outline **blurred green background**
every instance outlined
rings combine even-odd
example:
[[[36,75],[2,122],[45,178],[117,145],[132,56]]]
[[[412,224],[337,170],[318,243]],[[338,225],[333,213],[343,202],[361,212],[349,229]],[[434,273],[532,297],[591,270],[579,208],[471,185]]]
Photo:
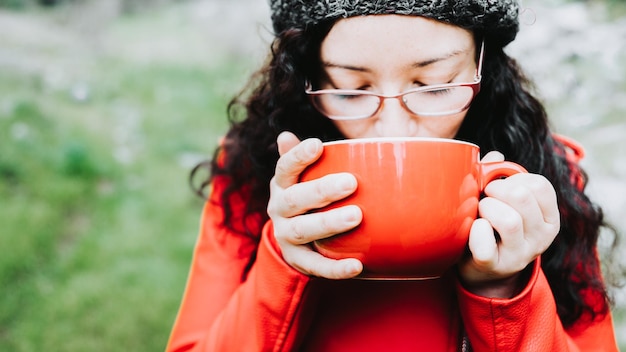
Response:
[[[270,32],[267,22],[267,6],[264,0],[208,0],[204,1],[144,0],[76,0],[56,1],[0,0],[0,223],[0,351],[158,351],[163,350],[180,301],[195,240],[202,203],[188,188],[188,172],[198,161],[208,158],[226,127],[226,101],[244,85],[249,74],[263,59]],[[595,150],[625,150],[607,143],[606,134],[592,132],[603,129],[624,132],[624,103],[613,103],[602,121],[587,121],[578,114],[571,124],[571,89],[559,95],[548,95],[547,101],[560,129],[591,146],[591,163],[600,178],[612,185],[612,191],[622,183],[624,167],[612,158],[593,158]],[[586,21],[623,25],[624,4],[619,0],[576,2],[554,2],[557,6],[574,6],[593,15]],[[566,67],[599,80],[604,89],[608,79],[592,69],[584,54],[564,51]],[[625,88],[623,70],[616,76],[615,70],[610,74],[617,97],[624,97]],[[616,313],[618,336],[623,330],[623,307],[617,306]],[[538,8],[526,21],[541,23],[542,15]],[[533,46],[512,48],[523,56]],[[569,82],[566,77],[551,77],[552,81]],[[610,215],[617,219],[621,213],[608,209]],[[597,113],[597,107],[588,106],[589,114]],[[602,199],[603,187],[597,186],[598,197]],[[624,201],[609,206],[619,208]],[[626,337],[619,340],[626,346]]]

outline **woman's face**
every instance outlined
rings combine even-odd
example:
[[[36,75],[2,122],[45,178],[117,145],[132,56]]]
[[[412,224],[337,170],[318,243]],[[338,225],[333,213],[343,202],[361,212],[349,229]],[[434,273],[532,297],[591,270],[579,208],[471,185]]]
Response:
[[[472,33],[464,29],[422,17],[395,15],[378,15],[374,16],[353,17],[340,20],[335,24],[321,44],[321,60],[325,76],[320,83],[320,89],[360,89],[387,95],[397,94],[419,86],[460,82],[472,82],[476,73],[476,48]],[[346,138],[409,136],[454,138],[465,116],[466,111],[452,115],[432,117],[418,116],[407,111],[397,99],[385,99],[379,111],[370,118],[348,121],[333,121]]]

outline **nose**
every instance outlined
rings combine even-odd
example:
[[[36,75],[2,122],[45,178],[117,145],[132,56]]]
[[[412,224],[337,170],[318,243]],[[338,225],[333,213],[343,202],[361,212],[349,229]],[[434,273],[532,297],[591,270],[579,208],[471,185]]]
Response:
[[[375,116],[376,120],[376,128],[377,134],[381,137],[403,137],[416,135],[417,127],[416,118],[405,108],[400,100],[400,97],[396,98],[388,98],[383,101],[379,111]]]

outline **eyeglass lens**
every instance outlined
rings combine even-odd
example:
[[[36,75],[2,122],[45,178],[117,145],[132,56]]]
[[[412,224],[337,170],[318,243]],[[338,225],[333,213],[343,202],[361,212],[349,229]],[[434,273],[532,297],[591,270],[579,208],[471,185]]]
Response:
[[[352,119],[369,117],[376,114],[384,99],[401,99],[404,105],[408,110],[417,115],[439,115],[449,113],[454,113],[462,110],[467,107],[474,95],[474,89],[470,86],[452,86],[450,87],[442,87],[405,93],[397,97],[384,97],[373,94],[367,94],[356,92],[324,92],[314,95],[314,99],[317,107],[321,112],[331,118],[340,119]]]

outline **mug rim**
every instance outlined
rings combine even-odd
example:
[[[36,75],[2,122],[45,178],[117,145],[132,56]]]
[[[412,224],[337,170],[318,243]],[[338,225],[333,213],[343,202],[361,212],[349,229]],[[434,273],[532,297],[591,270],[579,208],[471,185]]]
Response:
[[[323,146],[328,146],[344,144],[363,144],[367,143],[388,142],[392,143],[405,142],[421,142],[444,143],[448,143],[465,145],[477,148],[479,148],[479,146],[473,143],[465,141],[450,138],[430,137],[366,137],[362,138],[344,139],[326,142],[323,143]]]

